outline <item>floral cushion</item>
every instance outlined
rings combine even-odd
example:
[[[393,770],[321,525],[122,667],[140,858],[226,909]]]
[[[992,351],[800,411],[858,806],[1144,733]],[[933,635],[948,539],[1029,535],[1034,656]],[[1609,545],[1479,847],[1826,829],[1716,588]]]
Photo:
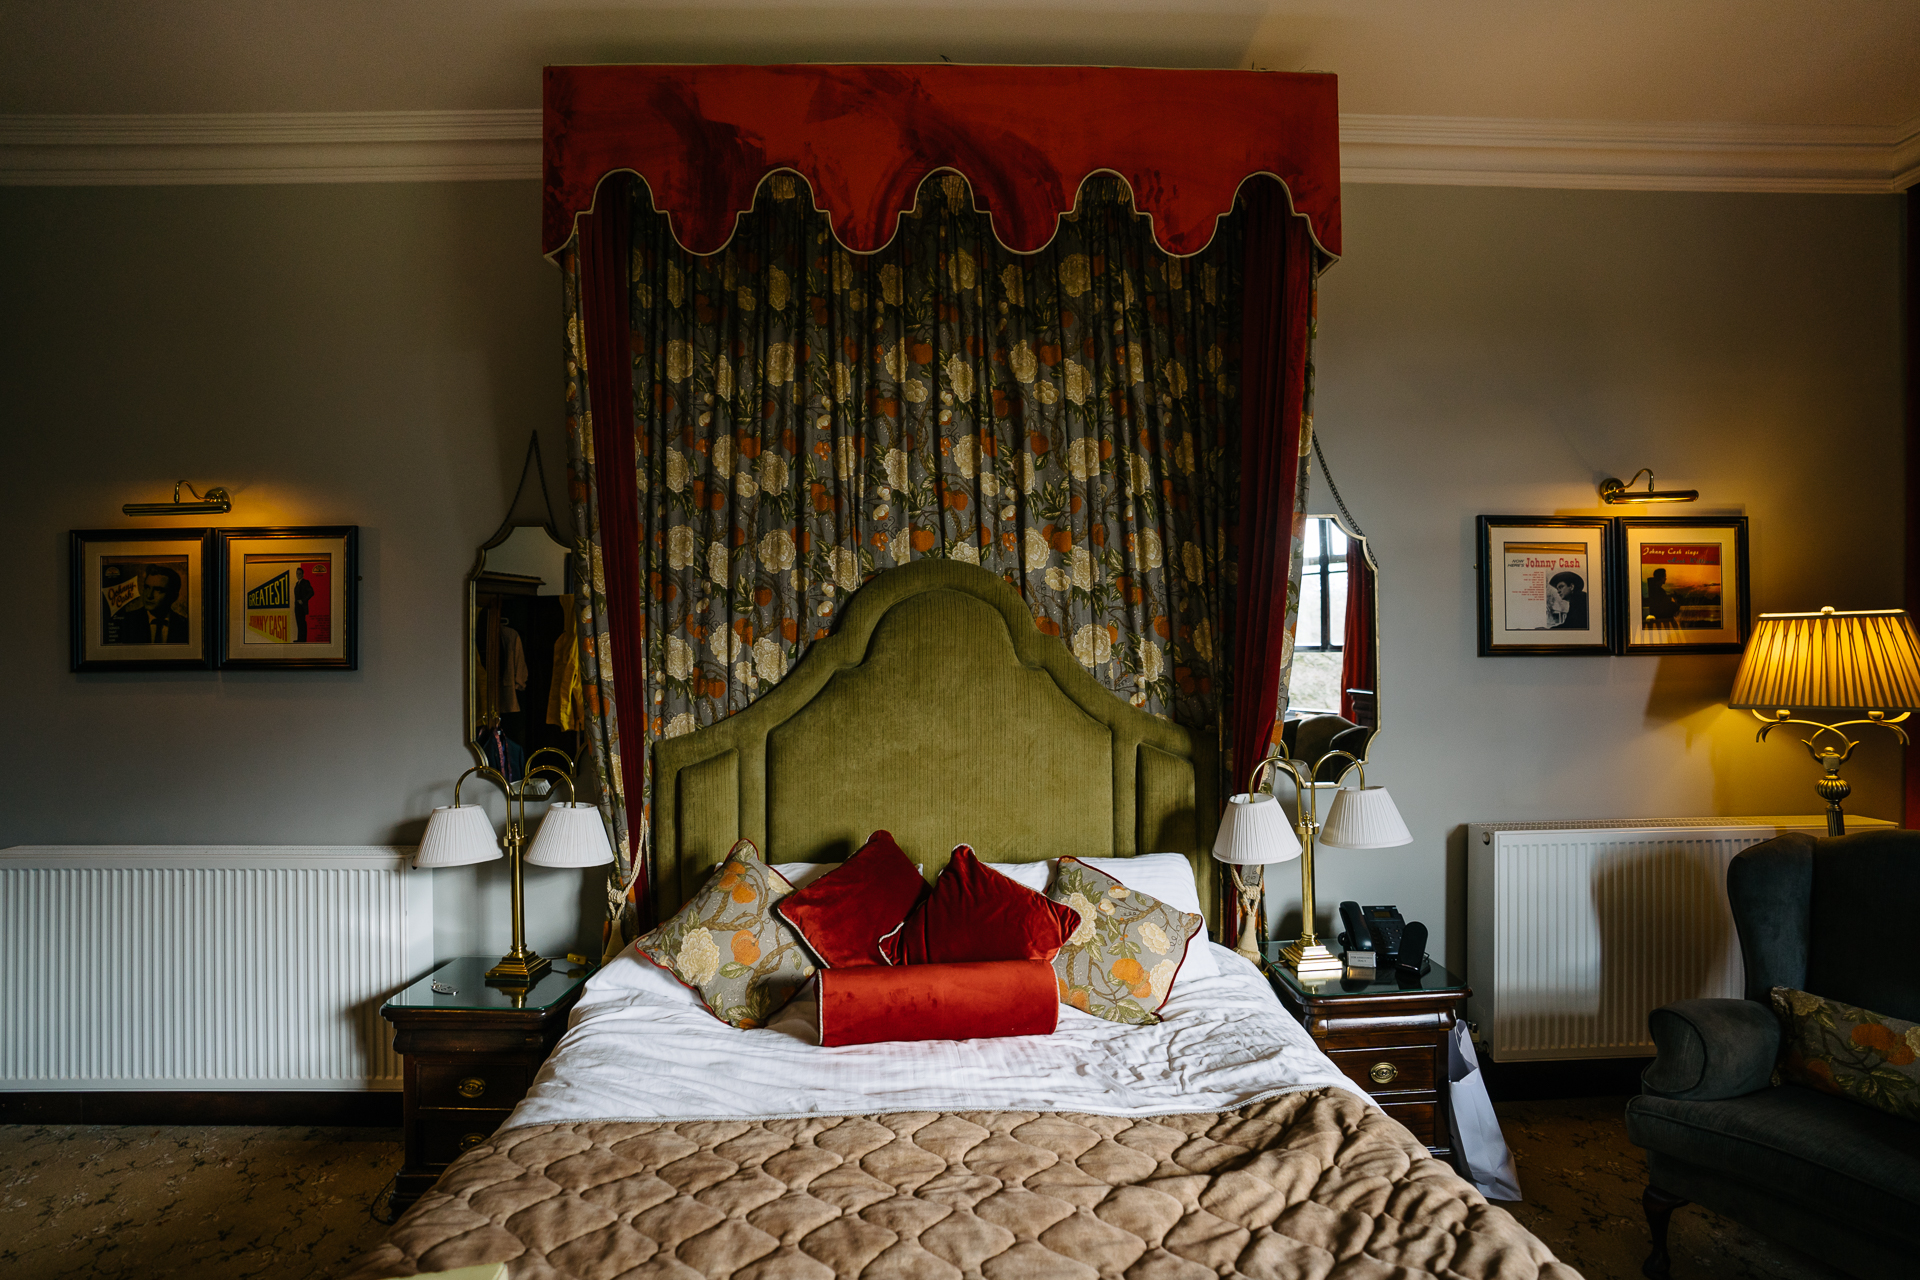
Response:
[[[816,972],[796,933],[770,908],[793,890],[787,881],[763,862],[751,841],[742,839],[704,885],[672,919],[639,938],[634,945],[641,955],[668,971],[700,996],[709,1010],[724,1021],[744,1029],[762,1025],[788,1002]]]
[[[1180,911],[1070,857],[1061,859],[1049,897],[1074,909],[1080,922],[1053,960],[1062,1003],[1112,1021],[1148,1025],[1159,1022],[1157,1012],[1166,999],[1190,941],[1201,929],[1203,917]]]
[[[1920,1119],[1920,1026],[1802,991],[1776,987],[1771,990],[1772,1005],[1782,1024],[1782,1048],[1779,1072],[1781,1079],[1854,1100],[1907,1119]]]

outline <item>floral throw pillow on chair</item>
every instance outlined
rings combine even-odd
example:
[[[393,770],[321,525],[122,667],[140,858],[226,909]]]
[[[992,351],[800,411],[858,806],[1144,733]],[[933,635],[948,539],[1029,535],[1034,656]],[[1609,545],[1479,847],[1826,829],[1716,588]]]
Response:
[[[737,1028],[749,1029],[761,1026],[790,1001],[816,972],[797,934],[770,908],[793,890],[787,881],[763,862],[751,840],[742,839],[704,885],[673,918],[635,941],[637,951],[698,994],[710,1012]]]
[[[1920,1120],[1920,1025],[1801,991],[1778,987],[1771,989],[1772,1005],[1783,1026],[1778,1075],[1783,1080],[1847,1098],[1908,1119]]]
[[[1061,859],[1048,898],[1073,908],[1080,921],[1053,960],[1061,1001],[1084,1012],[1113,1021],[1149,1025],[1159,1022],[1158,1010],[1165,1002],[1192,937],[1199,932],[1204,919],[1199,915],[1182,912],[1070,857]]]

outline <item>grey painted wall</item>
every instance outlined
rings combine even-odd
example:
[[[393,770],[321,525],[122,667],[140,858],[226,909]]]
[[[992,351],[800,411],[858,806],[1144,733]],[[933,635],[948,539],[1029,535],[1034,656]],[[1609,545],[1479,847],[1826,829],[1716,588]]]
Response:
[[[531,431],[540,429],[557,511],[566,520],[557,270],[538,255],[538,184],[499,183],[0,190],[0,368],[12,551],[0,562],[11,625],[0,627],[0,668],[19,677],[0,732],[0,844],[412,844],[471,758],[462,744],[461,655],[465,579],[479,546],[504,518]],[[180,478],[228,486],[236,505],[229,517],[157,519],[142,525],[358,524],[361,538],[361,660],[358,672],[69,674],[67,530],[131,525],[122,502],[165,499]],[[433,873],[441,956],[506,950],[506,878],[498,863]],[[535,945],[548,955],[598,943],[598,911],[583,872],[530,870]]]
[[[1597,481],[1651,466],[1664,486],[1699,488],[1700,502],[1649,513],[1748,515],[1757,612],[1901,604],[1902,463],[1898,301],[1899,205],[1896,197],[1584,192],[1364,185],[1344,189],[1346,257],[1322,278],[1316,424],[1335,479],[1381,560],[1382,726],[1368,780],[1388,786],[1416,838],[1407,849],[1327,853],[1318,860],[1317,913],[1329,919],[1340,898],[1392,903],[1441,930],[1432,951],[1464,964],[1464,823],[1475,821],[1806,813],[1820,810],[1806,751],[1780,735],[1758,746],[1749,714],[1726,709],[1736,657],[1477,658],[1473,564],[1477,514],[1618,514],[1597,504]],[[1849,765],[1853,812],[1899,820],[1898,749],[1877,732]],[[1298,918],[1298,864],[1275,868],[1273,912]],[[1334,512],[1324,486],[1315,482],[1314,511]]]
[[[460,659],[463,576],[505,510],[529,431],[540,429],[557,490],[562,476],[557,272],[537,255],[538,185],[531,183],[0,191],[0,409],[15,546],[0,573],[13,624],[0,629],[0,667],[20,679],[0,733],[0,843],[409,843],[469,760],[461,744]],[[1569,192],[1365,186],[1346,189],[1347,258],[1323,280],[1317,421],[1338,479],[1382,558],[1384,731],[1373,758],[1417,837],[1407,850],[1323,856],[1319,899],[1390,901],[1437,926],[1436,951],[1464,953],[1462,824],[1472,820],[1807,811],[1813,766],[1790,742],[1755,746],[1749,721],[1724,709],[1732,658],[1475,658],[1472,523],[1478,513],[1590,513],[1597,479],[1651,465],[1664,481],[1702,489],[1701,511],[1743,511],[1752,518],[1756,601],[1764,609],[1897,603],[1901,512],[1896,290],[1897,204],[1893,198]],[[120,503],[164,496],[181,476],[234,491],[233,524],[356,523],[362,527],[362,668],[358,673],[73,675],[66,671],[66,530],[127,524]],[[505,949],[504,875],[490,867],[434,872],[442,956]],[[583,873],[531,871],[532,942],[549,955],[598,939],[596,891]],[[1896,752],[1874,740],[1850,768],[1857,812],[1897,816]],[[1299,903],[1284,866],[1275,875],[1275,913]]]

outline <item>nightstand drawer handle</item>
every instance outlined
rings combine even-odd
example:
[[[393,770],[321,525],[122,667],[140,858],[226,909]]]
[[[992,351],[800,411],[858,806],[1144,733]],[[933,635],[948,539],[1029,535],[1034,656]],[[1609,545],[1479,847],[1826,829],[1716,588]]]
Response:
[[[463,1097],[470,1099],[479,1098],[486,1090],[486,1082],[482,1077],[471,1076],[461,1079],[456,1085],[456,1091]]]
[[[460,1141],[460,1150],[464,1152],[486,1141],[488,1134],[475,1132],[463,1135]]]
[[[1369,1070],[1368,1074],[1371,1080],[1377,1084],[1383,1085],[1388,1084],[1396,1080],[1399,1074],[1399,1069],[1394,1063],[1382,1061],[1373,1065]]]

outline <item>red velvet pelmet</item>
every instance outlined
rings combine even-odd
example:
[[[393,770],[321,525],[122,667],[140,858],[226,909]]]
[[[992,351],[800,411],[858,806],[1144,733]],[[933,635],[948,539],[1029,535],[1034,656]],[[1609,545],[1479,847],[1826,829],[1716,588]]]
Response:
[[[822,1045],[831,1046],[897,1041],[964,1039],[1051,1034],[1058,1023],[1059,995],[1053,966],[1042,960],[914,965],[901,967],[869,966],[819,971],[819,1016]]]
[[[1375,690],[1375,648],[1373,643],[1375,587],[1373,570],[1359,540],[1349,540],[1347,556],[1348,587],[1343,642],[1340,705],[1341,715],[1350,721],[1359,722],[1350,690],[1357,688]]]
[[[1182,257],[1202,250],[1248,176],[1268,172],[1283,181],[1327,253],[1340,254],[1337,82],[1331,74],[1092,67],[783,65],[548,66],[544,74],[544,251],[563,246],[605,175],[625,169],[640,175],[682,246],[699,255],[724,247],[766,174],[782,168],[802,175],[842,245],[864,254],[885,246],[926,175],[949,168],[967,177],[979,207],[992,213],[1000,242],[1023,254],[1045,246],[1088,174],[1109,170],[1129,183],[1163,250]]]
[[[624,795],[635,804],[644,794],[646,708],[636,701],[629,715],[627,701],[644,697],[643,653],[644,631],[640,603],[638,496],[633,418],[633,376],[629,337],[631,209],[628,185],[610,183],[596,210],[580,219],[579,240],[589,407],[592,412],[595,481],[607,599],[612,614],[608,631],[612,653],[601,658],[610,664],[614,680],[613,712],[624,746],[620,762]],[[648,921],[646,869],[642,854],[646,824],[643,814],[627,814],[629,853],[634,865],[633,893],[641,921]]]

